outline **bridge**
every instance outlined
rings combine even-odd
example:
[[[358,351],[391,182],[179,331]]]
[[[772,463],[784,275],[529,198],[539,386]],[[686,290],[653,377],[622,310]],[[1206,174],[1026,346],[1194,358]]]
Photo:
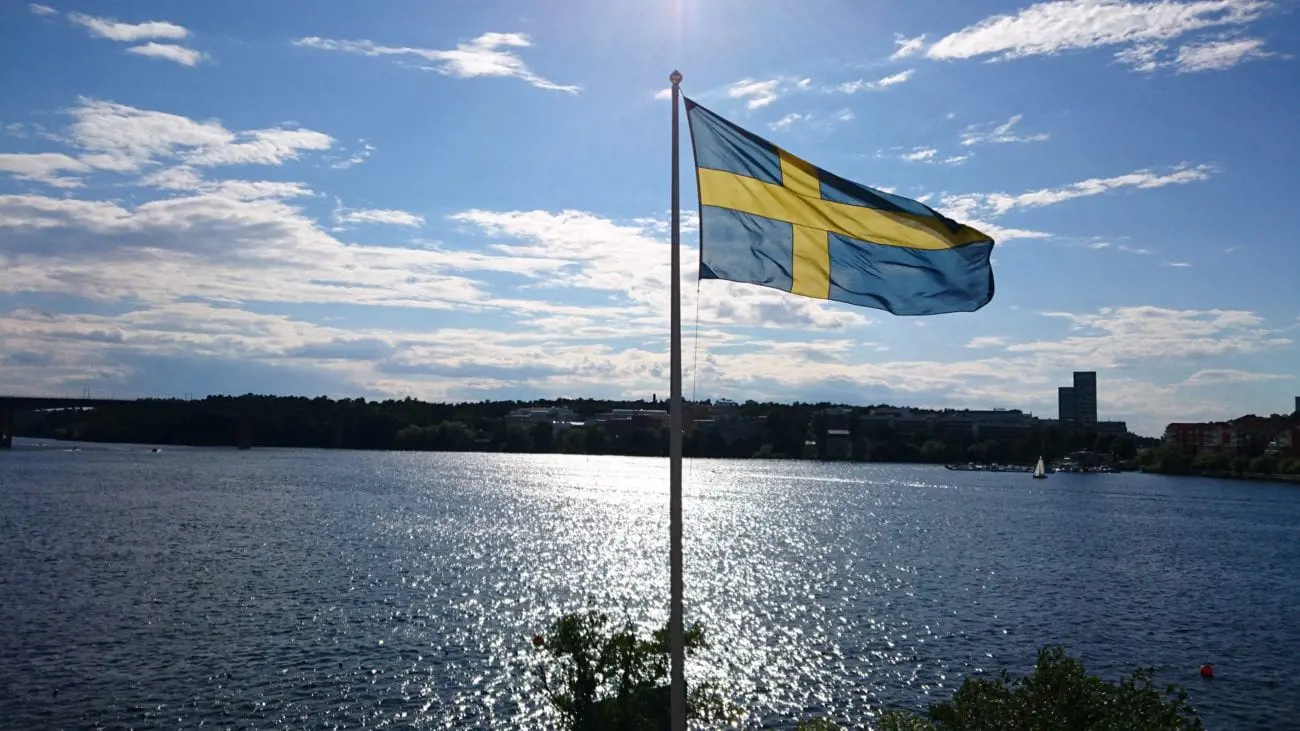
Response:
[[[0,449],[12,448],[15,414],[27,411],[80,408],[96,408],[131,405],[140,402],[134,399],[112,399],[0,395]],[[251,447],[251,424],[245,414],[240,420],[236,442],[241,449]]]
[[[0,395],[0,448],[12,448],[15,413],[27,411],[68,408],[89,408],[132,403],[128,400],[114,399],[73,398],[33,396],[14,396]]]

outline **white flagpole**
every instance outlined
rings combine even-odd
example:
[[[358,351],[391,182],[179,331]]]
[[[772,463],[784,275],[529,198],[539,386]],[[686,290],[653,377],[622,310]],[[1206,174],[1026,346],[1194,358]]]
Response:
[[[681,345],[680,209],[678,112],[681,76],[675,69],[670,76],[672,87],[672,141],[670,327],[670,411],[669,415],[670,489],[670,596],[669,642],[671,665],[670,680],[671,728],[675,731],[686,731],[686,692],[684,671],[685,657],[682,525],[682,449],[683,425]]]

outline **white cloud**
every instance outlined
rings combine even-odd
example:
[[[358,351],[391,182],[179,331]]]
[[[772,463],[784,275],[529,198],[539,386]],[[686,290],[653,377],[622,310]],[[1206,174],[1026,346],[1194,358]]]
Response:
[[[111,40],[130,43],[150,39],[180,40],[189,36],[189,31],[183,27],[166,21],[150,21],[137,24],[123,23],[111,18],[96,17],[80,13],[73,13],[68,15],[69,20],[87,28],[93,35]]]
[[[1149,170],[1141,170],[1109,178],[1093,178],[1056,189],[1043,189],[1012,195],[1003,193],[945,196],[942,203],[950,209],[959,210],[968,215],[978,215],[981,211],[988,215],[1001,215],[1016,209],[1048,206],[1078,198],[1098,195],[1114,190],[1126,188],[1151,189],[1206,180],[1214,170],[1211,166],[1180,166],[1162,175]]]
[[[404,211],[388,209],[341,209],[335,212],[335,223],[340,224],[385,224],[412,227],[418,227],[424,225],[424,217]]]
[[[1191,263],[1183,261],[1175,261],[1171,262],[1167,262],[1166,265],[1172,268],[1189,268],[1193,265]]]
[[[1215,27],[1240,26],[1258,19],[1273,4],[1268,0],[1158,0],[1154,2],[1135,2],[1128,0],[1053,0],[1034,4],[1013,15],[993,16],[940,39],[926,50],[926,56],[935,59],[964,59],[988,56],[1002,59],[1055,54],[1063,51],[1111,46],[1150,47],[1198,31]]]
[[[1182,73],[1222,70],[1228,69],[1246,61],[1269,57],[1275,54],[1261,50],[1265,41],[1257,38],[1243,38],[1245,39],[1213,41],[1182,46],[1172,64]]]
[[[941,161],[943,164],[956,165],[962,164],[971,158],[973,154],[969,153],[967,154],[950,156]]]
[[[1293,379],[1295,376],[1291,374],[1285,374],[1250,372],[1236,369],[1219,368],[1215,369],[1201,369],[1189,377],[1180,385],[1187,386],[1212,386],[1226,384],[1256,382]]]
[[[899,156],[901,160],[912,162],[930,162],[937,155],[938,149],[917,147],[910,151]]]
[[[44,5],[32,3],[28,5],[30,10],[33,14],[45,16],[52,15],[57,15],[58,11],[51,7]]]
[[[366,143],[362,140],[362,148],[346,159],[333,163],[330,167],[334,169],[348,169],[364,162],[371,156],[376,149],[373,145]]]
[[[1181,310],[1151,306],[1105,308],[1090,314],[1042,313],[1070,321],[1072,329],[1085,333],[1056,341],[1020,343],[1009,346],[1009,351],[1049,356],[1063,367],[1072,362],[1079,367],[1110,368],[1145,360],[1169,360],[1254,352],[1282,345],[1264,325],[1264,320],[1255,312],[1240,310]]]
[[[1024,229],[1004,227],[991,222],[968,218],[958,218],[950,212],[940,209],[944,214],[990,236],[996,241],[1002,243],[1013,240],[1040,239],[1051,238],[1051,234],[1046,232]]]
[[[127,52],[147,57],[168,60],[186,66],[194,66],[204,58],[204,54],[198,51],[175,44],[161,44],[154,42],[150,42],[144,45],[128,48]]]
[[[769,127],[774,130],[785,130],[797,123],[810,121],[813,118],[811,114],[789,113],[778,120],[770,124]]]
[[[1118,51],[1114,55],[1115,59],[1121,63],[1129,66],[1135,71],[1147,73],[1154,72],[1162,65],[1159,59],[1160,54],[1166,49],[1166,44],[1157,42],[1140,43]]]
[[[458,43],[455,49],[446,50],[411,47],[394,47],[380,45],[368,40],[335,40],[316,37],[304,37],[293,42],[295,46],[321,50],[351,53],[374,57],[412,55],[432,62],[434,66],[421,68],[457,78],[495,77],[518,78],[538,88],[573,93],[580,92],[580,86],[559,84],[536,74],[513,49],[530,47],[532,43],[527,34],[487,32],[470,41]]]
[[[1095,241],[1084,245],[1087,248],[1093,250],[1106,250],[1113,249],[1117,251],[1138,255],[1148,255],[1154,253],[1150,250],[1145,248],[1132,247],[1126,244],[1121,244],[1117,246],[1109,242],[1103,241]]]
[[[254,130],[237,133],[234,142],[199,150],[187,156],[187,162],[196,165],[233,165],[250,164],[279,165],[288,160],[297,159],[301,151],[320,151],[330,149],[334,141],[329,135],[311,130],[301,129],[274,129]]]
[[[973,349],[1000,347],[1008,345],[1009,341],[1007,338],[999,336],[979,336],[971,339],[965,347]]]
[[[926,33],[913,38],[907,38],[901,34],[895,34],[895,44],[897,48],[890,58],[895,60],[915,55],[923,51],[925,47]]]
[[[672,88],[664,88],[654,93],[654,99],[661,101],[669,101],[672,97]]]
[[[291,198],[313,196],[314,192],[302,183],[275,181],[253,181],[233,179],[213,181],[204,180],[196,170],[186,165],[181,165],[154,172],[138,180],[138,185],[165,190],[200,192],[241,200],[254,200],[270,198]]]
[[[908,69],[873,81],[860,80],[842,83],[835,88],[842,93],[851,94],[861,91],[880,91],[907,82],[915,73],[915,69]]]
[[[848,122],[855,119],[855,115],[853,111],[847,108],[841,110],[834,115],[833,120],[840,122]]]
[[[753,110],[769,105],[778,98],[780,82],[779,78],[760,81],[745,79],[730,85],[727,89],[727,98],[740,99],[745,99],[748,110]]]
[[[58,188],[72,188],[79,187],[83,184],[78,178],[65,176],[61,173],[86,173],[91,171],[91,167],[76,159],[61,153],[39,153],[35,154],[0,154],[0,172],[7,172],[20,179],[44,183]]]
[[[961,135],[961,144],[965,146],[980,144],[996,144],[1030,142],[1047,140],[1049,136],[1044,133],[1038,133],[1027,135],[1020,135],[1014,132],[1013,128],[1021,121],[1023,115],[1015,114],[1004,124],[970,125]]]
[[[136,170],[164,159],[177,159],[192,165],[279,164],[299,157],[302,151],[328,150],[334,142],[329,135],[306,129],[268,129],[232,132],[216,121],[199,122],[179,115],[141,109],[106,101],[83,99],[70,113],[75,120],[69,130],[73,144],[97,156],[95,166],[123,171]]]

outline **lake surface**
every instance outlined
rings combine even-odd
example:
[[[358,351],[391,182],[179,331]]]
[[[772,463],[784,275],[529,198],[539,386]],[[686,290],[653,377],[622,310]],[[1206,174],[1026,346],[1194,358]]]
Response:
[[[667,614],[667,461],[631,458],[192,449],[86,445],[80,452],[18,449],[0,455],[0,720],[13,728],[547,728],[529,638],[564,611],[596,605],[639,622],[664,622]],[[1040,644],[1061,643],[1092,670],[1113,679],[1141,665],[1162,668],[1157,680],[1185,685],[1210,729],[1295,728],[1300,708],[1300,490],[1293,486],[1138,475],[1056,475],[1038,482],[1025,475],[949,472],[940,467],[703,460],[686,463],[686,619],[704,623],[714,645],[689,671],[724,679],[757,728],[815,712],[865,724],[882,706],[920,707],[949,695],[967,673],[1030,669]],[[1207,683],[1196,675],[1202,662],[1214,663],[1217,678]]]

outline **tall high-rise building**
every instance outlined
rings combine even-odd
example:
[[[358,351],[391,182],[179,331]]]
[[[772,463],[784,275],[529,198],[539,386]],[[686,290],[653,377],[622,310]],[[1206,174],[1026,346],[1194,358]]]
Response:
[[[1096,426],[1098,419],[1097,380],[1095,371],[1074,371],[1073,376],[1073,386],[1075,421],[1079,426]]]
[[[1073,387],[1058,387],[1058,420],[1063,424],[1073,424],[1076,420],[1076,410],[1075,391]]]

